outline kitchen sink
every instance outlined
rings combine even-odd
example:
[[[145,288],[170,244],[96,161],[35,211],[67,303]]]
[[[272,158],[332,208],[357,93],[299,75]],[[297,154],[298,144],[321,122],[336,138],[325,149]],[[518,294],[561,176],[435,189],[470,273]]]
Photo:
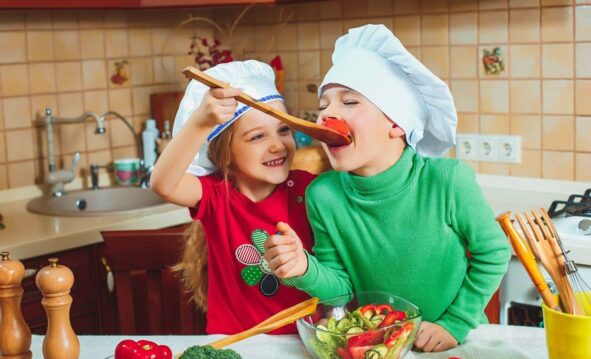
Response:
[[[57,216],[95,216],[104,215],[123,214],[130,211],[145,209],[166,203],[159,197],[152,190],[136,187],[115,187],[93,190],[70,191],[59,197],[46,196],[36,198],[27,203],[27,211],[41,214]]]

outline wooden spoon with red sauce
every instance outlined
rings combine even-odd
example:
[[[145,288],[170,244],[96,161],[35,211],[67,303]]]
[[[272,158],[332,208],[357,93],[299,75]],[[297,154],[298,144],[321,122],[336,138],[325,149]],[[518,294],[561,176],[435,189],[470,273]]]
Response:
[[[345,129],[341,125],[347,126],[342,120],[342,124],[334,127],[321,125],[292,116],[277,110],[265,103],[259,102],[250,96],[244,93],[240,93],[236,98],[240,102],[259,110],[287,124],[294,129],[310,136],[331,146],[343,146],[351,143],[348,127]],[[212,88],[227,88],[229,85],[210,76],[202,72],[195,67],[189,66],[182,71],[186,76]]]

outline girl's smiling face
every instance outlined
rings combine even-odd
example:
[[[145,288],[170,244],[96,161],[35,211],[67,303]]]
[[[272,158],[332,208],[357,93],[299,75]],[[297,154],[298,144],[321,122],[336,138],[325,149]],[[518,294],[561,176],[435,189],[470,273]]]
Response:
[[[395,154],[400,144],[400,138],[404,142],[404,132],[385,116],[380,109],[360,94],[346,87],[335,84],[331,84],[324,87],[319,103],[319,112],[318,123],[323,124],[324,120],[330,118],[336,118],[346,122],[351,131],[352,143],[345,146],[333,147],[322,144],[333,168],[338,171],[346,171],[362,176],[370,176],[382,172],[393,164],[397,158]]]
[[[252,109],[245,114],[233,125],[233,137],[230,144],[232,163],[232,173],[236,179],[239,191],[253,200],[259,200],[264,198],[272,192],[276,185],[282,183],[287,179],[295,151],[295,144],[290,127],[274,118],[260,111]],[[282,101],[271,101],[268,105],[286,113],[286,109]]]

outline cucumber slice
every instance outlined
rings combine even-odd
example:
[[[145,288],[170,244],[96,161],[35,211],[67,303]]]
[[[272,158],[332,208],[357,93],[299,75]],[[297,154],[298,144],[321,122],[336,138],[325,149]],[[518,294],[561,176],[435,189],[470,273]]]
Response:
[[[364,359],[381,359],[382,357],[379,352],[376,351],[372,349],[368,349],[364,354]]]
[[[328,319],[327,325],[327,329],[332,332],[336,331],[337,326],[337,322],[335,318],[333,317],[332,317]]]
[[[377,324],[366,318],[358,311],[354,311],[356,312],[353,312],[354,317],[359,319],[359,320],[362,324],[362,326],[367,328],[372,329],[376,327],[378,325]]]
[[[349,319],[345,318],[344,318],[337,322],[337,324],[336,327],[339,332],[345,332],[351,327],[355,325]]]
[[[389,350],[387,346],[383,344],[379,344],[370,349],[380,354],[380,357],[378,358],[385,358],[386,354],[387,356],[388,350]]]
[[[382,322],[385,317],[384,315],[376,315],[371,318],[371,322],[375,324],[377,326],[382,323]]]
[[[363,328],[356,326],[352,326],[354,327],[350,327],[346,332],[346,334],[353,334],[362,333],[364,332]]]
[[[318,330],[315,331],[317,339],[322,342],[325,343],[332,343],[332,335],[326,331],[329,329],[323,325],[317,325],[316,328],[321,330]]]

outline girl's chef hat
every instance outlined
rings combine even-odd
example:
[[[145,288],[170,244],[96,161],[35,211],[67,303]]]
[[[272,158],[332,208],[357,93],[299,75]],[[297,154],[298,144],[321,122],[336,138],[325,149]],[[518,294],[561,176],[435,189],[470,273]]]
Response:
[[[217,65],[203,72],[218,80],[229,83],[233,87],[238,88],[258,101],[267,102],[278,99],[283,100],[275,86],[275,76],[271,67],[264,63],[254,60],[236,61]],[[208,135],[206,143],[203,144],[187,170],[188,172],[198,176],[203,176],[213,173],[216,169],[215,165],[211,162],[208,156],[208,146],[210,142],[235,121],[253,108],[239,102],[232,119],[218,126]],[[173,128],[173,137],[177,134],[184,125],[190,116],[198,107],[209,88],[195,80],[191,80],[187,88],[176,115]]]
[[[441,156],[455,143],[457,116],[452,96],[447,85],[407,51],[393,33],[383,25],[367,25],[361,27],[350,29],[348,33],[340,37],[336,42],[332,58],[333,65],[326,75],[319,89],[319,97],[322,93],[325,85],[332,84],[340,84],[360,93],[381,110],[387,117],[398,125],[405,131],[408,144],[419,153],[428,156]]]

